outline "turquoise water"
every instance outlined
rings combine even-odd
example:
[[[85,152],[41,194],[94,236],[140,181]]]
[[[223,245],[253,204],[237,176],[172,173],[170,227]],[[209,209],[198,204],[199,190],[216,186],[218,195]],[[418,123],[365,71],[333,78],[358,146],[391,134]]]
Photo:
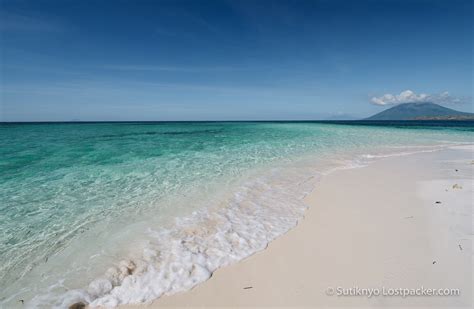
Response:
[[[360,126],[308,123],[91,123],[87,124],[14,124],[0,125],[0,260],[0,302],[7,306],[16,306],[21,298],[32,306],[64,306],[73,301],[112,305],[150,300],[163,294],[189,288],[208,277],[213,270],[262,249],[265,243],[292,227],[304,210],[304,205],[292,202],[308,192],[311,188],[293,184],[318,176],[340,165],[360,164],[364,159],[399,153],[435,150],[449,145],[473,142],[473,127],[411,128]],[[173,277],[167,286],[153,281],[153,276],[161,276],[165,255],[183,267],[192,267],[191,275]],[[218,222],[206,227],[206,235],[213,233],[213,243],[195,231],[187,246],[178,242],[176,247],[169,247],[174,238],[189,237],[179,233],[198,222],[208,225],[211,211],[219,214]],[[134,286],[127,278],[134,276],[155,287],[143,295],[127,294]],[[202,253],[200,249],[188,249],[190,243],[216,247],[219,253]],[[263,219],[261,229],[256,232],[251,230],[245,220],[258,220],[260,214]],[[232,218],[224,221],[224,211],[232,211]],[[110,274],[105,271],[113,264],[117,273]],[[227,231],[238,231],[234,240]],[[221,222],[227,234],[220,236]],[[178,259],[186,255],[186,263]],[[271,218],[272,211],[280,215]]]

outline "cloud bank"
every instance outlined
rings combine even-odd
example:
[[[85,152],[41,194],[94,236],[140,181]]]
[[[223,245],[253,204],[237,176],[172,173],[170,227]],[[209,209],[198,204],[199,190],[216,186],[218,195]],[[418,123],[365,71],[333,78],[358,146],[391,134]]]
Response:
[[[410,90],[406,90],[398,94],[385,94],[379,97],[373,97],[370,99],[370,103],[381,106],[394,105],[403,103],[420,102],[430,102],[438,104],[447,105],[460,104],[465,103],[465,99],[460,98],[452,96],[446,91],[442,93],[438,94],[424,94],[426,93],[417,94]]]

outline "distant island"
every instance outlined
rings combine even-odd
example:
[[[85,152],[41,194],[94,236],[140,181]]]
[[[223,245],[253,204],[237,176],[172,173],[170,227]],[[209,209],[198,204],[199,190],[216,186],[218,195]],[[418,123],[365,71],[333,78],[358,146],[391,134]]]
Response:
[[[447,108],[431,102],[417,102],[413,103],[406,103],[400,104],[376,114],[363,120],[459,120],[474,120],[474,114],[472,113],[462,112]]]

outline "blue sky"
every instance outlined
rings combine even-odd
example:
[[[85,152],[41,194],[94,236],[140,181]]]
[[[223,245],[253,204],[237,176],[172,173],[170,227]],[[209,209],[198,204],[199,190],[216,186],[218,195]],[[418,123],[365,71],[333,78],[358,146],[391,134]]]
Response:
[[[323,119],[338,117],[364,117],[397,103],[427,98],[457,110],[472,111],[472,75],[473,5],[471,0],[431,1],[424,0],[332,1],[85,1],[2,0],[0,5],[1,63],[0,121],[137,120],[218,120]]]

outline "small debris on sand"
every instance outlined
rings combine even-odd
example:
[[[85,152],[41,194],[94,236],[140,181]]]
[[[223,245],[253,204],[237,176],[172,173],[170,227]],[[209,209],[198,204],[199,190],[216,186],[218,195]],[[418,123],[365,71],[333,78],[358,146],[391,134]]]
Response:
[[[458,172],[458,169],[455,169],[456,172]]]
[[[248,287],[244,287],[243,289],[252,289],[254,287],[250,286],[246,286]]]
[[[413,216],[407,216],[409,217],[405,217],[405,219],[410,219],[415,217]]]
[[[463,249],[460,243],[459,245],[458,245],[460,250],[462,251]]]
[[[69,306],[69,309],[82,309],[86,308],[86,304],[85,304],[82,302],[77,302],[79,303],[75,303]]]
[[[441,204],[441,201],[436,201],[435,204]]]
[[[437,263],[438,262],[434,261],[432,263],[433,265]]]
[[[455,184],[451,187],[454,189],[462,189],[462,185],[461,187],[459,184]]]
[[[20,299],[19,302],[22,302],[20,303],[24,304],[24,300],[22,299]]]

